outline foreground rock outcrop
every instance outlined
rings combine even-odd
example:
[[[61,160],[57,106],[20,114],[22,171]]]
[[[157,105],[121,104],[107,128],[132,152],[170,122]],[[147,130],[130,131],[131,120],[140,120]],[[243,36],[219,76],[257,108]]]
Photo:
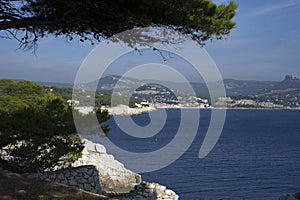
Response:
[[[23,174],[29,178],[32,178],[41,180],[49,182],[61,183],[62,184],[75,187],[96,194],[101,194],[105,195],[107,193],[101,188],[101,184],[99,178],[99,173],[95,166],[91,165],[85,165],[87,166],[82,166],[78,167],[62,169],[63,170],[52,171],[48,171],[44,172],[41,174]]]
[[[160,185],[156,183],[143,182],[140,184],[135,186],[135,190],[131,191],[129,194],[125,194],[122,200],[137,200],[141,199],[146,200],[177,200],[180,198],[179,197],[175,192],[171,190],[166,188],[166,186]]]
[[[127,193],[134,189],[134,186],[141,183],[141,176],[125,168],[123,164],[116,160],[114,158],[112,155],[107,154],[106,150],[104,146],[100,144],[96,144],[88,140],[84,139],[83,140],[85,147],[82,153],[82,158],[73,163],[73,167],[77,167],[81,166],[90,165],[95,166],[99,173],[99,178],[101,185],[102,190],[108,193]]]
[[[88,140],[84,139],[83,140],[85,147],[82,153],[82,157],[73,164],[73,166],[68,168],[54,171],[46,171],[40,174],[27,174],[27,177],[38,179],[50,182],[54,182],[61,183],[66,185],[73,186],[92,193],[106,195],[114,194],[119,196],[123,200],[160,200],[164,199],[173,200],[178,200],[179,196],[173,191],[166,188],[167,187],[156,183],[141,182],[141,176],[125,168],[123,164],[118,161],[111,155],[107,154],[105,147],[100,144],[96,144]]]

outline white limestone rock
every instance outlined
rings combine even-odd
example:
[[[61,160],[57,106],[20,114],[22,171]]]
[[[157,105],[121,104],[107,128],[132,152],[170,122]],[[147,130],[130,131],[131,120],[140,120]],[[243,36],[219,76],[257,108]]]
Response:
[[[134,190],[132,191],[128,194],[123,197],[122,200],[135,200],[140,199],[142,198],[144,200],[178,200],[179,198],[179,196],[173,191],[169,189],[166,189],[166,187],[157,183],[142,182],[140,185],[136,185]]]
[[[71,165],[75,167],[86,165],[94,165],[99,172],[99,178],[102,189],[103,190],[108,193],[125,193],[129,192],[135,188],[133,187],[141,182],[141,176],[125,168],[123,164],[116,160],[114,158],[112,155],[106,154],[106,150],[104,146],[100,144],[96,144],[88,140],[84,139],[83,140],[85,147],[83,151],[82,158],[81,158]]]
[[[166,195],[169,196],[175,195],[175,192],[169,189],[166,189],[165,192]]]
[[[115,107],[107,108],[109,114],[117,116],[123,116],[138,115],[138,114],[151,112],[157,110],[153,107],[149,107],[135,108],[130,108],[129,106],[125,105],[119,105]]]

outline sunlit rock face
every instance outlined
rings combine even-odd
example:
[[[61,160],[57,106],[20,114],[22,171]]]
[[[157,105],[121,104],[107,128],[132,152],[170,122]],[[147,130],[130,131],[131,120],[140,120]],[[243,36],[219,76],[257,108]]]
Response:
[[[99,178],[102,190],[103,190],[107,193],[125,193],[129,192],[134,189],[134,186],[141,183],[141,176],[125,168],[123,164],[116,160],[115,160],[113,156],[106,153],[106,150],[104,146],[100,144],[96,144],[88,140],[83,139],[84,144],[85,142],[85,147],[82,153],[82,157],[73,164],[73,167],[76,167],[86,165],[91,165],[95,166],[99,173]]]

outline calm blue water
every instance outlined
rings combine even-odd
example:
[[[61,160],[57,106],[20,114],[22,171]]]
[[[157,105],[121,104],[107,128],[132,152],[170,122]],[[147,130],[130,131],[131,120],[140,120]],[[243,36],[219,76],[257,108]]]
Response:
[[[202,160],[198,158],[198,153],[207,129],[210,118],[210,110],[200,110],[201,115],[200,126],[198,133],[193,143],[185,154],[178,160],[169,166],[163,169],[149,173],[142,174],[143,180],[160,183],[174,190],[184,200],[213,199],[253,199],[257,200],[262,199],[266,200],[277,199],[282,193],[294,193],[300,190],[300,110],[287,111],[281,110],[228,110],[225,125],[221,136],[217,144],[211,153],[207,157]],[[127,150],[135,152],[148,152],[161,148],[170,142],[177,130],[180,119],[180,110],[174,109],[169,109],[167,121],[163,130],[154,137],[147,139],[137,139],[124,134],[118,127],[112,118],[109,123],[113,130],[109,133],[109,138],[117,145]],[[145,126],[150,122],[148,114],[144,114],[132,117],[135,122],[141,126]]]

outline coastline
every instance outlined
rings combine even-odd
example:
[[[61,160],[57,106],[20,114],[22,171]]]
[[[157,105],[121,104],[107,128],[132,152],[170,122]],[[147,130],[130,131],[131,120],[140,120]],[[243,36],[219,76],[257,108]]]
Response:
[[[101,110],[107,110],[110,115],[119,116],[126,116],[139,115],[139,114],[152,112],[158,109],[191,109],[210,110],[260,110],[300,110],[300,108],[261,108],[241,107],[195,107],[175,106],[153,106],[138,108],[130,108],[129,106],[125,105],[117,105],[119,106],[111,107],[101,107]],[[81,114],[85,115],[94,111],[93,107],[75,107],[76,110],[77,108]]]
[[[119,196],[118,200],[157,199],[179,200],[179,196],[173,190],[169,189],[165,186],[158,183],[143,181],[141,175],[134,172],[124,166],[124,164],[115,159],[113,155],[109,154],[106,150],[105,146],[99,143],[95,143],[87,139],[81,138],[84,144],[84,148],[82,152],[82,157],[73,163],[70,167],[66,168],[58,169],[54,171],[45,171],[41,173],[37,173],[23,174],[29,178],[62,184],[75,187],[95,194],[108,196]]]
[[[176,107],[170,106],[172,107],[164,106],[162,107],[156,107],[156,109],[194,109],[207,110],[218,109],[223,110],[221,109],[232,110],[300,110],[300,108],[255,108],[239,107],[205,107],[207,108],[199,107]]]
[[[148,113],[156,110],[156,108],[152,107],[133,108],[128,107],[130,106],[124,105],[119,105],[115,107],[105,108],[102,109],[108,110],[108,111],[110,115],[125,116],[132,115],[136,115],[144,113]]]

